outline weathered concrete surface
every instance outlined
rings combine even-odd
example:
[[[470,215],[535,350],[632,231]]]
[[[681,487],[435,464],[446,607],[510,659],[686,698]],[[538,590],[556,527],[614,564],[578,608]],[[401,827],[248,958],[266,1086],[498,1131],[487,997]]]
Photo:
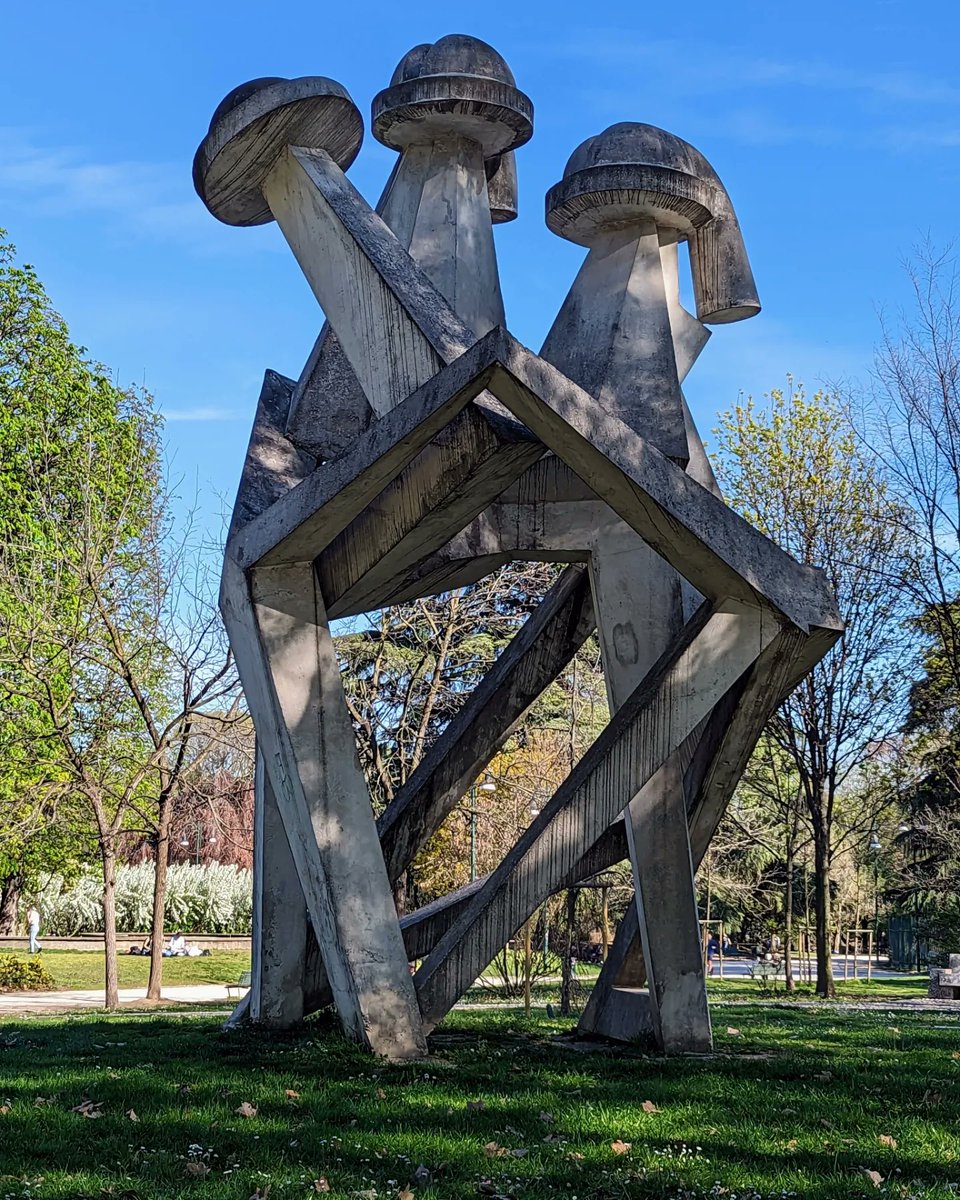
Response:
[[[690,864],[722,812],[771,694],[824,652],[841,628],[823,579],[781,554],[723,506],[679,386],[708,334],[679,304],[676,242],[688,240],[699,317],[718,322],[740,319],[759,307],[730,199],[702,154],[653,126],[618,125],[577,149],[547,204],[551,228],[592,248],[540,358],[506,335],[491,225],[516,213],[515,149],[532,133],[532,108],[499,55],[477,39],[456,35],[412,49],[374,103],[374,134],[402,153],[376,214],[351,187],[341,171],[358,147],[358,114],[343,89],[328,80],[259,80],[234,91],[219,108],[197,157],[197,189],[219,219],[245,225],[276,217],[329,321],[298,383],[267,375],[228,542],[221,601],[265,757],[258,792],[257,954],[249,1010],[282,1025],[331,995],[348,1033],[389,1057],[410,1058],[425,1048],[417,998],[433,1024],[546,896],[631,846],[644,963],[622,942],[620,977],[595,1021],[623,1031],[647,1019],[670,1050],[709,1046]],[[354,748],[327,620],[469,576],[511,555],[521,543],[526,556],[590,564],[592,609],[578,567],[531,621],[384,820],[381,848]],[[491,877],[397,924],[388,877],[415,853],[525,709],[587,635],[597,613],[614,720]],[[433,946],[413,985],[406,955]],[[333,397],[311,432],[302,417]],[[285,912],[293,920],[288,942],[275,944]],[[651,993],[636,990],[644,966],[650,969]]]
[[[445,38],[432,46],[420,46],[402,59],[392,85],[374,103],[380,115],[374,133],[387,129],[383,141],[403,150],[375,210],[476,337],[505,322],[491,223],[516,217],[516,166],[512,147],[485,159],[483,145],[464,122],[464,105],[490,93],[490,83],[478,77],[481,70],[498,85],[512,86],[512,74],[494,50],[473,38]],[[326,458],[349,448],[349,440],[368,426],[373,412],[330,326],[325,324],[291,400],[287,431],[293,440]],[[440,98],[425,94],[411,100],[409,82],[427,69],[434,87],[442,76],[446,93]],[[500,110],[473,113],[486,141],[502,142]],[[521,97],[520,108],[530,103]]]
[[[839,637],[838,631],[820,631],[807,638],[795,630],[785,630],[768,645],[738,689],[733,689],[713,714],[685,771],[684,783],[693,867],[698,868],[767,720],[809,670]],[[631,996],[622,1001],[619,993],[643,986],[646,976],[637,923],[632,918],[621,923],[609,955],[578,1026],[582,1033],[629,1039],[629,1014],[638,1011]],[[624,1012],[614,1011],[622,1004]]]
[[[356,756],[352,728],[341,689],[339,670],[311,563],[259,570],[249,584],[227,554],[220,602],[248,702],[257,719],[258,738],[313,928],[320,945],[338,1014],[348,1034],[387,1058],[402,1059],[423,1054],[425,1043],[366,788]]]
[[[689,241],[698,320],[710,323],[724,323],[755,315],[760,309],[756,288],[733,207],[725,188],[704,156],[687,142],[654,126],[624,121],[579,145],[568,162],[562,180],[549,191],[546,202],[548,226],[561,236],[589,246],[598,229],[631,219],[655,217],[658,225]]]
[[[608,231],[601,226],[591,240],[591,248],[541,350],[541,356],[559,368],[594,397],[598,404],[644,436],[664,454],[685,466],[688,457],[687,440],[675,354],[667,306],[658,232],[654,220],[647,218],[631,226],[620,225]]]
[[[695,888],[687,829],[682,766],[675,754],[629,802],[626,825],[645,962],[651,982],[650,1017],[659,1044],[667,1051],[711,1049],[712,1042],[704,981]],[[658,658],[677,639],[684,623],[681,577],[626,528],[619,537],[610,536],[597,547],[590,566],[606,680],[612,711],[624,703]]]
[[[294,79],[266,78],[250,81],[232,90],[215,110],[207,135],[198,149],[192,166],[195,189],[211,213],[225,223],[244,226],[266,223],[274,219],[262,188],[277,155],[289,144],[323,148],[344,169],[357,155],[363,138],[362,116],[341,84],[325,77],[313,76]]]
[[[751,664],[776,632],[777,623],[758,609],[729,602],[722,609],[704,610],[619,711],[530,826],[417,973],[415,980],[424,1024],[431,1029],[519,927],[559,885],[585,852]]]
[[[256,756],[254,816],[254,850],[251,985],[248,998],[248,1018],[270,1027],[289,1028],[304,1018],[303,970],[306,951],[308,916],[304,897],[278,806],[259,750]]]
[[[307,477],[317,466],[312,456],[297,449],[285,434],[285,421],[294,382],[269,369],[265,374],[232,515],[229,537],[273,505]]]

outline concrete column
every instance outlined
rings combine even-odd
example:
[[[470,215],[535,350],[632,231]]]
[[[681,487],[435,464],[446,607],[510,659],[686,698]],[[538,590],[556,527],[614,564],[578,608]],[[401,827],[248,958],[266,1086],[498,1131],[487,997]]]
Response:
[[[270,1027],[287,1028],[301,1021],[304,1015],[303,967],[305,954],[308,916],[303,894],[274,792],[258,747],[256,756],[254,824],[254,893],[252,935],[252,960],[249,1019]]]

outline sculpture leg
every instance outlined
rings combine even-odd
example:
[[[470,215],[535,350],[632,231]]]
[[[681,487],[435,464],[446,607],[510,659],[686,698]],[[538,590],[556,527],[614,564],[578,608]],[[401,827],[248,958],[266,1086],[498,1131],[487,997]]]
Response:
[[[274,1028],[287,1028],[301,1021],[304,1015],[304,968],[308,916],[302,890],[273,789],[265,770],[262,756],[258,749],[255,776],[254,880],[251,983],[248,1016],[252,1020]]]
[[[251,712],[254,716],[270,786],[274,792],[309,915],[322,954],[336,1007],[347,1034],[390,1059],[414,1058],[425,1051],[425,1041],[367,791],[358,762],[338,667],[312,563],[255,570],[249,582],[228,554],[221,601]]]
[[[626,830],[634,876],[638,924],[650,990],[650,1019],[656,1039],[665,1050],[677,1052],[709,1050],[712,1041],[703,970],[693,869],[691,860],[680,755],[674,755],[631,802],[627,811]],[[626,531],[599,538],[590,563],[603,660],[611,707],[615,712],[676,635],[684,620],[682,578],[636,536]],[[611,990],[608,1003],[618,1004],[618,994]],[[640,1016],[634,999],[629,1000],[632,1009]]]

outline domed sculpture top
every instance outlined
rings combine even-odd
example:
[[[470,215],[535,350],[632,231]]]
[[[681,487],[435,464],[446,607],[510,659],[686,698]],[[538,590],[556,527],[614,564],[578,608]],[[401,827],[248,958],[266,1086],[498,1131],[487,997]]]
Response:
[[[262,225],[274,219],[262,192],[262,185],[282,150],[289,145],[325,150],[343,170],[352,163],[363,141],[362,116],[343,86],[327,77],[310,76],[292,79],[266,77],[244,83],[233,89],[216,107],[208,133],[196,152],[192,169],[195,189],[211,213],[225,223],[238,226]]]
[[[501,56],[487,43],[466,35],[454,34],[443,37],[435,43],[416,46],[402,58],[393,75],[390,86],[375,96],[372,107],[373,135],[384,144],[400,151],[409,145],[432,140],[446,132],[472,139],[482,146],[485,159],[500,155],[525,143],[532,134],[533,105],[528,97],[516,88],[513,74]]]
[[[697,312],[700,321],[723,324],[755,315],[761,307],[733,206],[721,181],[704,156],[686,141],[655,126],[624,121],[583,142],[570,157],[561,181],[552,187],[546,196],[546,220],[549,228],[563,238],[588,246],[601,234],[647,220],[689,242]]]

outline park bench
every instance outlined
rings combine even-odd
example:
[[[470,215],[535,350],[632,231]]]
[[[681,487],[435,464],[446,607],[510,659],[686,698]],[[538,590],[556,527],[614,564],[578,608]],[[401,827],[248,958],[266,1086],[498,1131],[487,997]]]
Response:
[[[252,974],[250,970],[246,970],[241,973],[236,984],[225,985],[228,994],[228,998],[232,998],[235,992],[238,999],[241,992],[250,989]]]

